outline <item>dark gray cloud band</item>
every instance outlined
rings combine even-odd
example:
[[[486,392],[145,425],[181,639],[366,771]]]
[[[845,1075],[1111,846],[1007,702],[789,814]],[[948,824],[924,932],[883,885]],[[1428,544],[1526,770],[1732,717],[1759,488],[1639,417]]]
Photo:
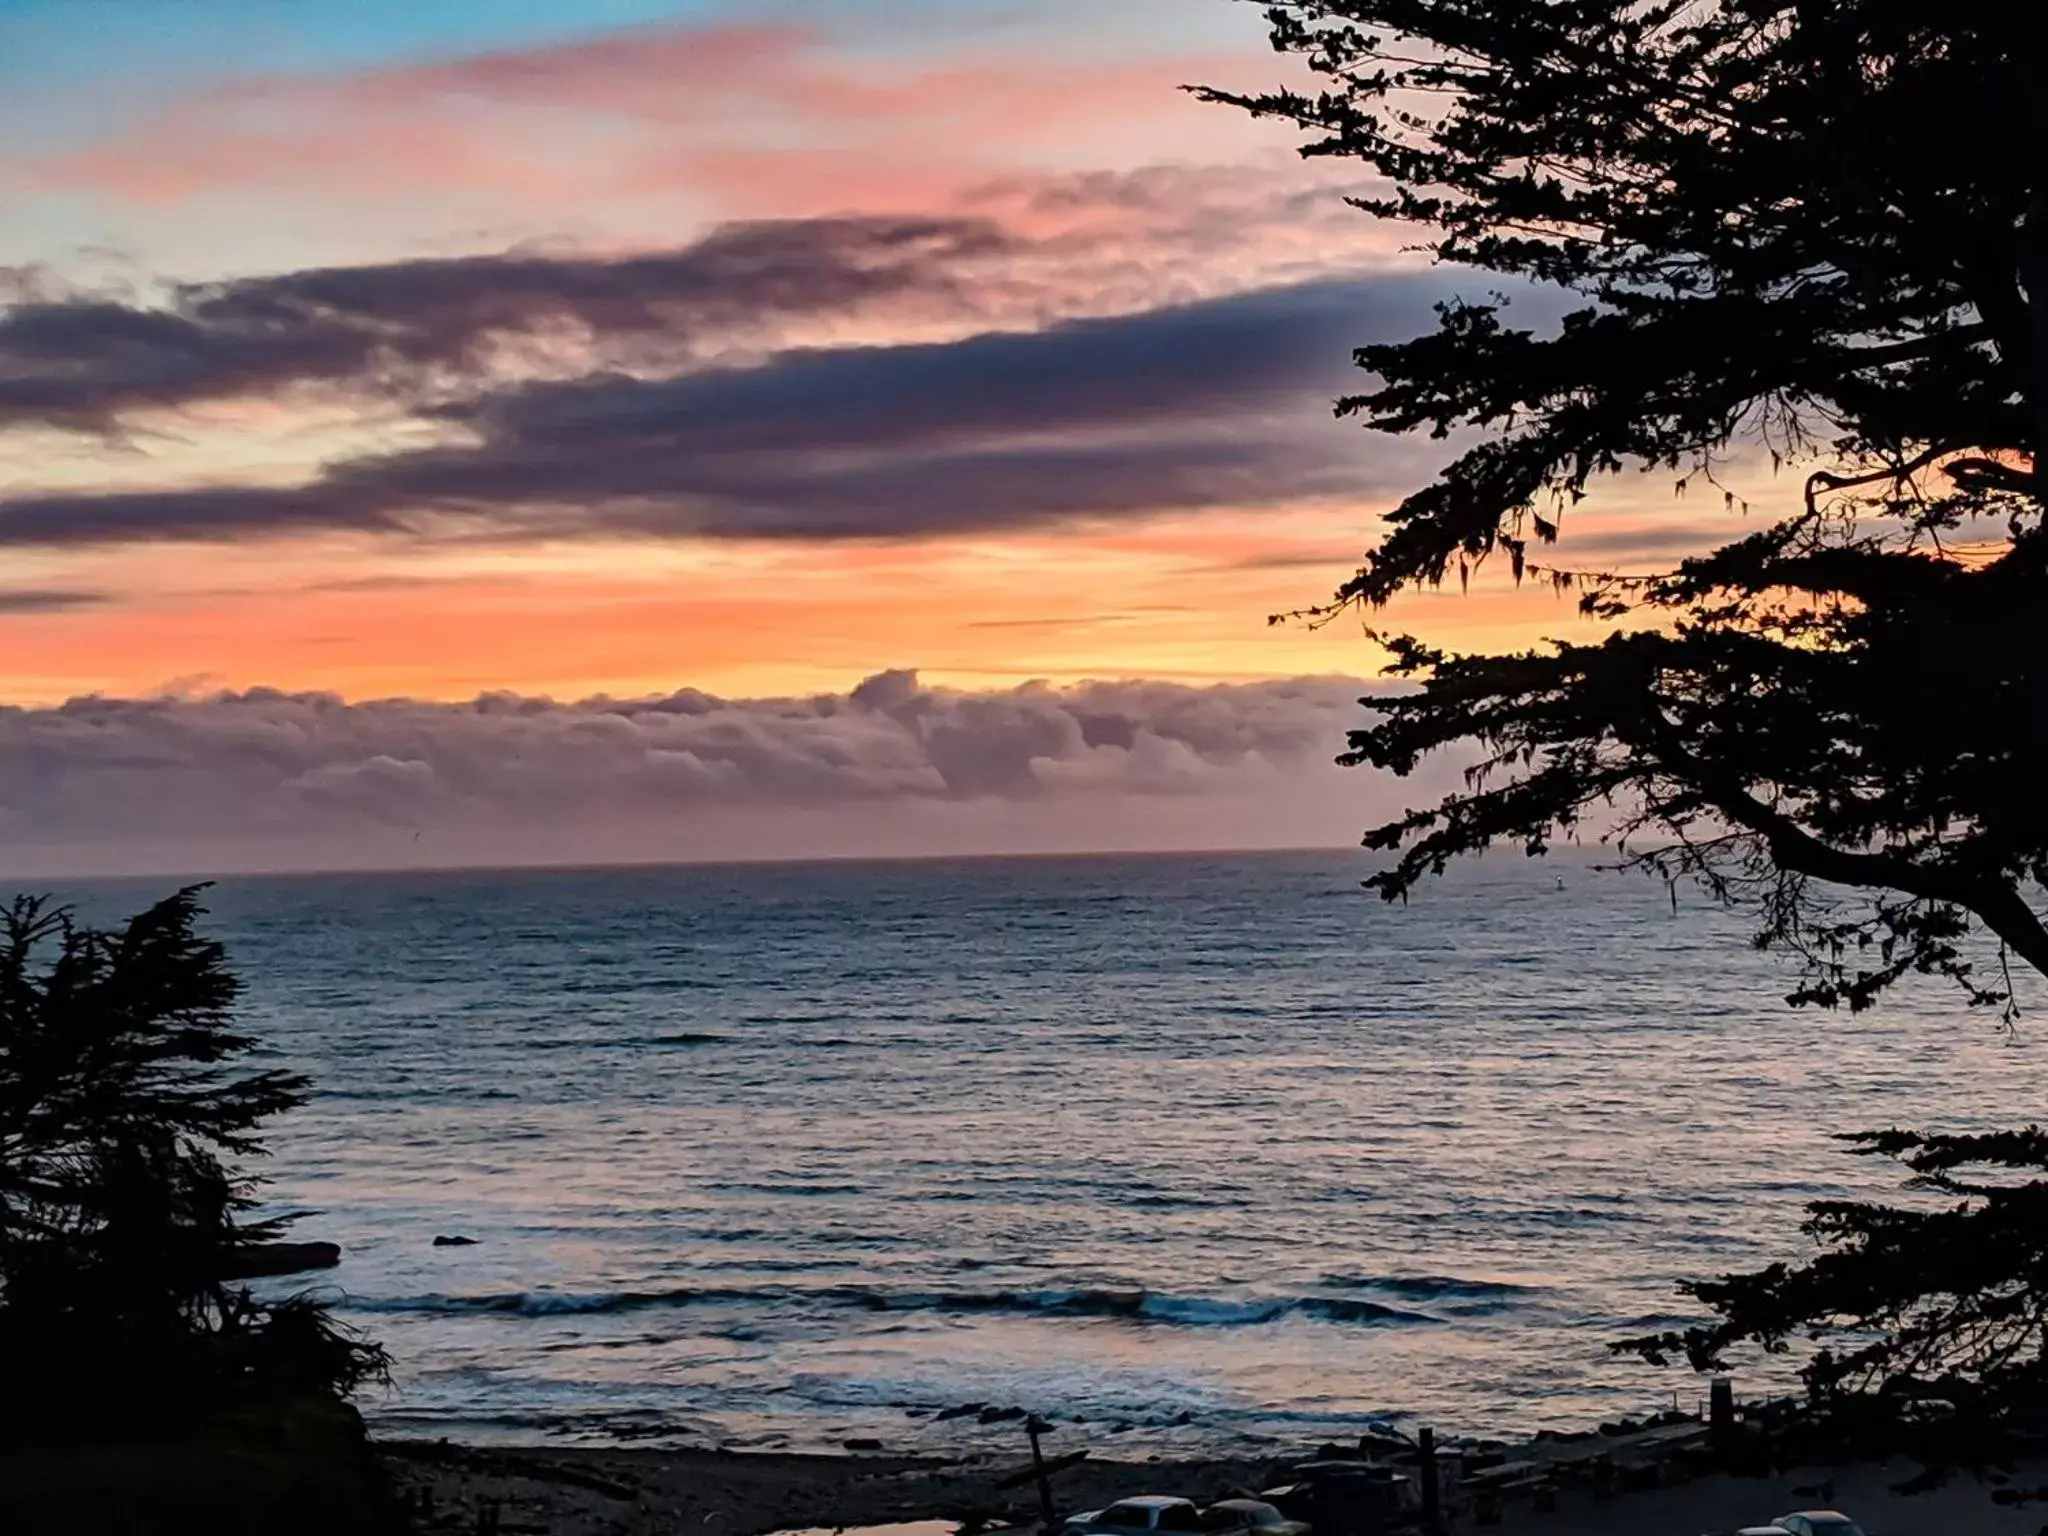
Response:
[[[488,371],[501,347],[567,332],[576,342],[657,341],[673,354],[735,334],[758,335],[784,320],[847,313],[881,300],[917,297],[956,309],[966,305],[969,272],[978,264],[1016,253],[1021,243],[994,221],[978,218],[876,216],[755,222],[728,226],[675,251],[615,259],[514,253],[321,269],[175,288],[159,306],[101,298],[25,298],[0,311],[0,426],[31,424],[113,433],[133,414],[316,386],[391,391]]]
[[[62,612],[97,606],[108,601],[107,594],[87,590],[44,588],[0,588],[0,615]]]
[[[752,367],[700,368],[653,377],[622,372],[477,390],[425,409],[461,440],[450,445],[338,462],[306,486],[18,496],[0,503],[0,545],[66,546],[340,530],[433,536],[686,535],[724,537],[884,538],[981,531],[1046,521],[1387,492],[1409,485],[1442,446],[1377,443],[1329,419],[1328,400],[1351,384],[1350,351],[1365,340],[1414,332],[1449,288],[1437,276],[1308,283],[1133,314],[925,344],[788,350]]]

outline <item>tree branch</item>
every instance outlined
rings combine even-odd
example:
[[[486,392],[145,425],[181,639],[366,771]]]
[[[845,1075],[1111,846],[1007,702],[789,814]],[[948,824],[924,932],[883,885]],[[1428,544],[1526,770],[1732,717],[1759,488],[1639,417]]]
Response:
[[[1846,366],[1858,370],[1929,357],[1956,343],[1970,344],[1993,339],[1991,327],[1983,321],[1976,321],[1946,330],[1898,342],[1863,348],[1847,349],[1842,355]]]
[[[1782,869],[1844,887],[1892,889],[1912,897],[1959,906],[1976,915],[2008,948],[2044,977],[2048,977],[2048,929],[2010,882],[1927,865],[1889,854],[1852,852],[1825,843],[1782,812],[1760,800],[1733,777],[1706,764],[1682,742],[1647,692],[1635,719],[1649,738],[1649,745],[1674,778],[1693,786],[1727,819],[1764,839],[1774,862]]]
[[[1806,483],[1804,497],[1809,518],[1818,516],[1817,499],[1821,493],[1832,493],[1887,481],[1897,483],[1905,481],[1955,449],[1947,444],[1934,444],[1906,462],[1858,475],[1843,475],[1825,471],[1817,471],[1810,475]]]
[[[2010,883],[1932,867],[1881,853],[1853,853],[1822,842],[1791,819],[1726,781],[1705,786],[1716,807],[1732,820],[1763,837],[1775,862],[1785,869],[1837,885],[1894,889],[1914,897],[1961,906],[1978,916],[2011,950],[2044,976],[2048,976],[2048,929]]]

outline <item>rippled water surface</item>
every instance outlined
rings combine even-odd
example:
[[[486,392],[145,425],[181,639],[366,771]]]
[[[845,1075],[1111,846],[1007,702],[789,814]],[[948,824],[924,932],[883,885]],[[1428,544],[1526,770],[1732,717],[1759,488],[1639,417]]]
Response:
[[[229,880],[211,894],[216,924],[251,983],[252,1022],[319,1090],[275,1138],[277,1196],[322,1212],[303,1231],[343,1243],[343,1312],[387,1343],[400,1363],[395,1391],[366,1405],[388,1429],[479,1438],[683,1439],[814,1446],[867,1435],[907,1448],[1017,1432],[930,1414],[965,1401],[1025,1405],[1143,1443],[1257,1443],[1404,1413],[1467,1431],[1572,1423],[1697,1392],[1693,1382],[1605,1356],[1604,1342],[1673,1312],[1672,1280],[1795,1251],[1798,1205],[1818,1194],[1885,1188],[1887,1169],[1842,1154],[1829,1132],[1908,1120],[1956,1125],[2037,1116],[2048,1060],[2025,1029],[2012,1041],[1932,988],[1857,1020],[1785,1009],[1790,971],[1748,951],[1739,920],[1579,864],[1486,862],[1399,908],[1360,893],[1355,856],[1330,854]]]

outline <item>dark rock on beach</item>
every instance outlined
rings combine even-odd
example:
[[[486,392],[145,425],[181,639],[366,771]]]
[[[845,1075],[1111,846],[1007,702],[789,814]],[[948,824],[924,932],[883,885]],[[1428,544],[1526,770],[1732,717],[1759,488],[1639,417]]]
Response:
[[[334,1268],[339,1262],[342,1253],[338,1245],[327,1242],[276,1242],[251,1245],[234,1251],[227,1256],[217,1277],[223,1281],[287,1275],[318,1269]]]
[[[432,1247],[464,1247],[477,1245],[477,1239],[460,1235],[436,1235],[433,1240]]]

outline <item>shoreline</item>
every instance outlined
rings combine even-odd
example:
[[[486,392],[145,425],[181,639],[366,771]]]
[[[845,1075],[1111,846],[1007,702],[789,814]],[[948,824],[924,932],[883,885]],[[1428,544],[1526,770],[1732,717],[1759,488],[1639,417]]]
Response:
[[[421,1530],[472,1531],[488,1520],[509,1536],[642,1536],[690,1531],[710,1536],[752,1536],[938,1521],[932,1536],[946,1536],[963,1521],[1035,1529],[1037,1512],[1034,1488],[997,1486],[1028,1463],[1028,1456],[979,1451],[958,1457],[706,1449],[481,1447],[444,1442],[378,1441],[374,1448]],[[1919,1471],[1917,1464],[1899,1459],[1785,1468],[1750,1477],[1713,1470],[1605,1492],[1579,1478],[1561,1482],[1553,1509],[1540,1510],[1528,1496],[1509,1499],[1499,1524],[1479,1526],[1470,1500],[1453,1497],[1445,1530],[1461,1533],[1481,1528],[1540,1536],[1698,1536],[1766,1522],[1793,1509],[1836,1506],[1858,1519],[1872,1536],[2038,1536],[2048,1515],[2042,1506],[2000,1505],[1998,1489],[2048,1485],[2048,1463],[2023,1463],[1984,1481],[1964,1474],[1929,1492],[1903,1495],[1894,1487]],[[1263,1459],[1150,1457],[1140,1460],[1090,1459],[1054,1475],[1052,1489],[1062,1515],[1140,1493],[1175,1493],[1203,1502],[1261,1493],[1319,1452],[1306,1446]]]
[[[497,1504],[505,1532],[546,1530],[553,1536],[621,1536],[703,1529],[713,1536],[765,1536],[769,1532],[937,1520],[1005,1523],[1035,1518],[1035,1495],[1029,1488],[1002,1490],[993,1486],[1027,1458],[980,1451],[957,1457],[682,1448],[524,1448],[468,1446],[446,1441],[373,1441],[402,1499],[429,1489],[435,1510],[467,1517],[482,1506]],[[1134,1479],[1149,1477],[1195,1488],[1206,1499],[1262,1488],[1267,1463],[1213,1459],[1178,1461],[1155,1458],[1134,1463],[1091,1459],[1054,1477],[1062,1510],[1094,1507],[1130,1490]]]

